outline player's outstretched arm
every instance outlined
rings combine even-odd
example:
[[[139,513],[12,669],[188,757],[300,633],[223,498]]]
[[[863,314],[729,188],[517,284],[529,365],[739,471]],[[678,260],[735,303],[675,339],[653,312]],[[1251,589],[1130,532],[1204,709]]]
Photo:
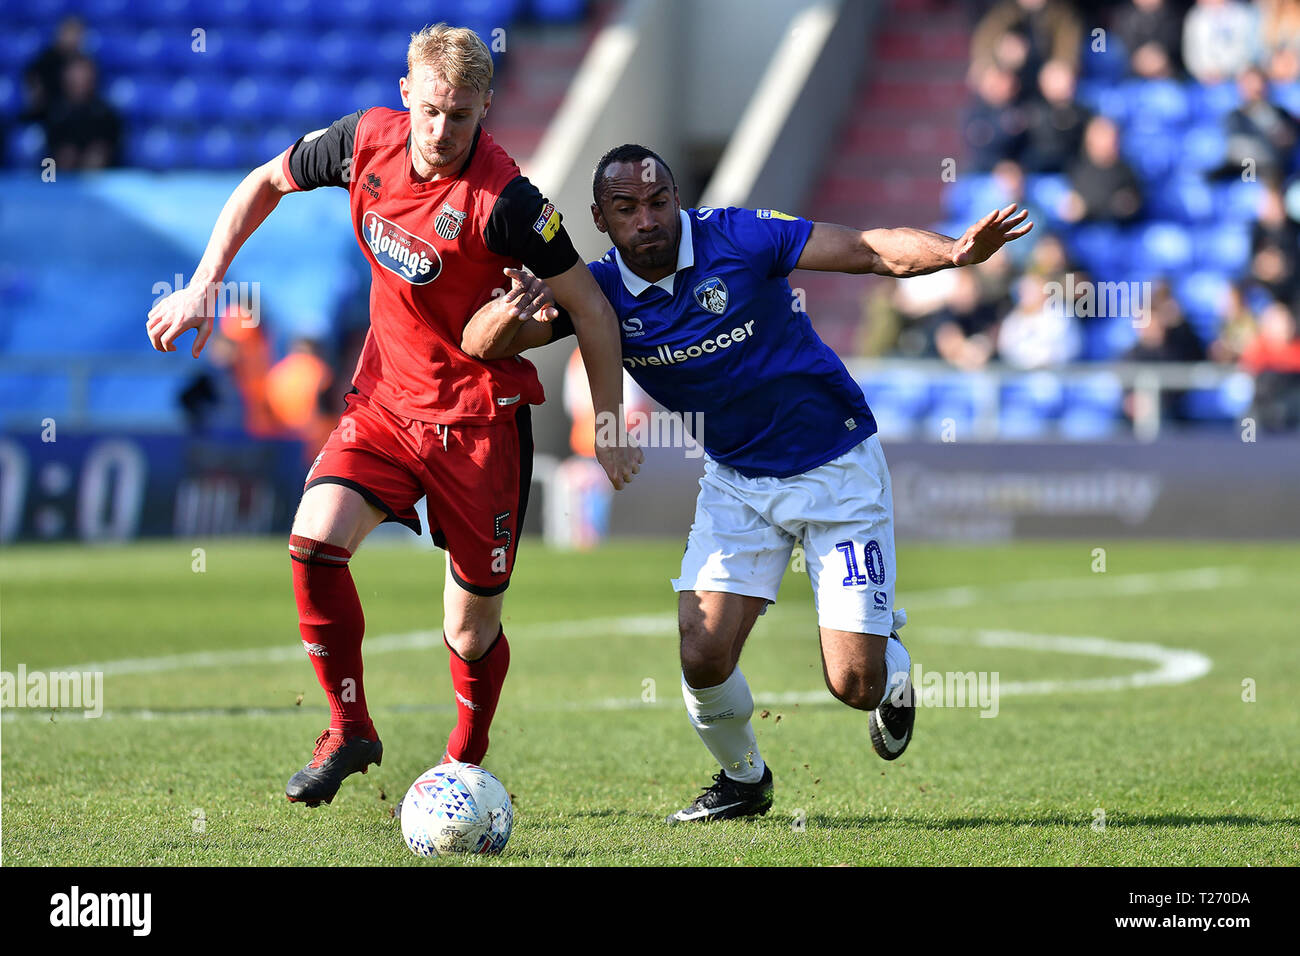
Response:
[[[815,224],[795,268],[817,271],[834,271],[855,274],[878,274],[899,277],[922,275],[943,269],[974,264],[986,260],[1005,244],[1028,233],[1033,228],[1033,222],[1026,222],[1027,210],[1016,211],[1016,203],[989,213],[956,239],[925,230],[906,227],[860,231],[844,226],[820,222]]]
[[[209,293],[223,278],[238,250],[277,205],[282,195],[293,190],[282,170],[282,155],[253,170],[232,193],[215,224],[205,252],[188,285],[157,302],[148,314],[147,331],[153,347],[160,351],[176,351],[175,340],[189,329],[198,329],[192,353],[197,358],[211,333],[215,319],[214,308],[218,297]]]
[[[511,287],[504,294],[496,296],[474,314],[463,330],[461,348],[467,355],[486,360],[505,358],[550,342],[554,331],[551,324],[559,315],[552,292],[543,280],[521,270],[506,268],[504,272],[511,280]]]
[[[644,459],[642,451],[626,433],[621,406],[623,394],[621,343],[616,316],[608,301],[586,265],[580,261],[564,272],[547,279],[556,301],[571,317],[589,382],[596,419],[596,456],[616,490],[632,480]],[[608,437],[611,432],[620,440],[611,445]],[[608,422],[618,423],[614,429],[601,427]]]

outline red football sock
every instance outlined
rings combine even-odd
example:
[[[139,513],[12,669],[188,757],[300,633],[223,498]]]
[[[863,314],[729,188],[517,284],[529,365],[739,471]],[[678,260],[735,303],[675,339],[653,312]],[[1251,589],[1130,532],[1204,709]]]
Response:
[[[452,759],[475,764],[481,762],[488,749],[488,733],[497,705],[510,660],[509,644],[502,629],[489,649],[483,656],[473,661],[464,660],[443,636],[450,652],[450,668],[457,701],[458,721],[450,736],[447,746],[447,753]]]
[[[378,739],[367,710],[363,687],[361,647],[364,630],[364,618],[359,597],[348,566],[351,553],[343,548],[292,534],[289,545],[302,640],[328,699],[331,713],[330,727],[341,731],[345,737],[361,736],[370,739]]]

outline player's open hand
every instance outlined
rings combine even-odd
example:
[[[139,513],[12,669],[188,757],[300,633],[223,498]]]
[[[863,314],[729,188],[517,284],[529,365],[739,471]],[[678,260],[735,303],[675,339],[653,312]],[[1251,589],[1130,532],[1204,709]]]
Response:
[[[598,461],[604,469],[615,490],[620,490],[630,483],[644,461],[644,454],[633,438],[620,428],[622,442],[618,444],[610,444],[606,435],[606,430],[597,428],[595,454]]]
[[[1026,222],[1028,210],[1016,211],[1017,205],[1013,203],[1003,209],[993,211],[974,224],[954,243],[952,261],[958,267],[986,261],[1005,244],[1026,234],[1034,227],[1032,221]]]
[[[544,281],[523,270],[505,267],[504,272],[511,280],[511,288],[496,299],[496,307],[503,310],[504,316],[522,323],[530,318],[542,322],[550,322],[557,318],[559,313],[551,290]]]
[[[175,342],[183,334],[191,329],[198,329],[192,351],[193,357],[198,357],[213,329],[215,317],[213,313],[217,297],[209,295],[208,287],[191,285],[176,291],[156,303],[148,314],[147,330],[151,342],[156,350],[167,352],[176,350]]]

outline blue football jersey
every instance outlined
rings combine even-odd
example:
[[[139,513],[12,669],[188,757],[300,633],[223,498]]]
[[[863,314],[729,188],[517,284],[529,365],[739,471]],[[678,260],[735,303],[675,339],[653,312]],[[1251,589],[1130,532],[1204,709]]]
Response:
[[[640,386],[665,408],[681,413],[709,456],[748,477],[797,475],[834,459],[876,432],[876,423],[863,394],[837,355],[817,336],[786,278],[794,268],[813,227],[813,222],[765,209],[703,208],[681,212],[682,234],[676,273],[653,285],[629,272],[614,249],[589,267],[619,317],[624,366]]]

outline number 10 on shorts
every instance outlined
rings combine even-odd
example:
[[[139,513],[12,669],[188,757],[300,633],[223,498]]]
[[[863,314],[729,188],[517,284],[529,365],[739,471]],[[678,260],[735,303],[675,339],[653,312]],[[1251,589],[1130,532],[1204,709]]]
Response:
[[[863,549],[863,558],[867,575],[863,575],[859,569],[855,543],[851,541],[843,541],[836,544],[835,549],[844,555],[847,573],[842,582],[843,587],[866,586],[870,580],[870,584],[877,586],[884,584],[886,576],[883,553],[876,540],[872,539],[868,541]]]

